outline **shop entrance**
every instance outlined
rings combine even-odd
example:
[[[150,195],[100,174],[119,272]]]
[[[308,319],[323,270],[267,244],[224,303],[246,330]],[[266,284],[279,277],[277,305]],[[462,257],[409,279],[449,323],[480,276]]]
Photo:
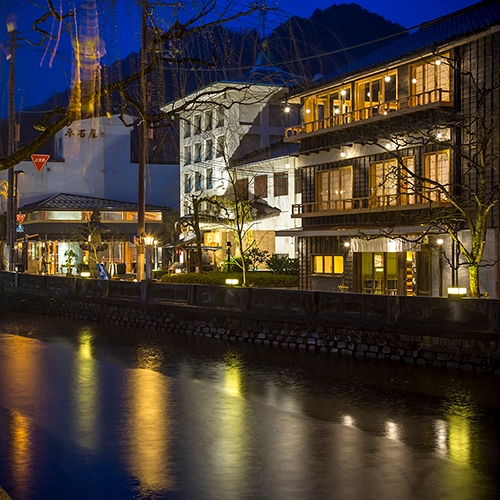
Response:
[[[363,252],[360,254],[361,258],[361,292],[368,294],[403,295],[414,295],[416,288],[416,252],[407,251],[409,252]]]

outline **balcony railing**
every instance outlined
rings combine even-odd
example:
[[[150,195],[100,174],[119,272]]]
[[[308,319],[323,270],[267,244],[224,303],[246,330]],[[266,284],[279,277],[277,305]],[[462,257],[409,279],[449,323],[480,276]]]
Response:
[[[369,120],[383,117],[396,112],[403,112],[407,113],[422,107],[431,107],[448,106],[452,105],[450,91],[448,90],[437,89],[418,94],[412,95],[407,98],[399,100],[394,100],[368,107],[335,115],[318,120],[287,128],[285,131],[285,141],[291,142],[295,140],[300,136],[315,135],[324,131],[329,131],[337,127],[344,127],[356,125],[360,121]]]
[[[418,194],[394,194],[356,198],[340,200],[318,201],[292,205],[292,217],[298,218],[328,215],[334,213],[340,213],[348,211],[370,211],[411,208],[416,208],[416,206],[430,203],[449,204],[449,203],[444,193],[436,191],[431,193],[427,192],[422,195]]]

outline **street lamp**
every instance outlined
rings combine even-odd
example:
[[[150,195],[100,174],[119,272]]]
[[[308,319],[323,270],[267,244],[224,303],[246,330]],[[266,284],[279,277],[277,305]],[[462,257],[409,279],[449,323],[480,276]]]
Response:
[[[229,241],[227,241],[226,246],[227,246],[226,250],[227,256],[227,271],[229,274],[230,270],[231,264],[230,265],[231,251],[231,242]]]
[[[149,280],[151,279],[151,253],[152,247],[155,241],[154,237],[152,236],[145,236],[144,239],[144,243],[146,250],[146,279]]]
[[[18,196],[18,175],[24,175],[25,172],[22,170],[18,170],[13,172],[13,178],[12,199],[13,197],[12,206],[12,219],[10,223],[12,248],[16,250],[16,263],[12,262],[12,266],[13,265],[17,264],[19,260],[18,256],[19,250],[17,243],[17,232],[23,232],[22,230],[18,231],[16,226],[17,222]],[[23,224],[21,220],[20,225]],[[12,256],[13,258],[13,251]]]
[[[443,238],[438,238],[436,242],[437,242],[438,247],[439,251],[438,259],[439,285],[439,296],[442,297],[443,295],[443,245],[444,241]]]

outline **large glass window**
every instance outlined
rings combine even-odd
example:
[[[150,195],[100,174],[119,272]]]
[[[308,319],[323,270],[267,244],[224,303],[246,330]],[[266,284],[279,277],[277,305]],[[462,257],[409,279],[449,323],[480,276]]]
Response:
[[[350,209],[352,205],[352,167],[350,166],[319,172],[317,174],[317,195],[316,199],[320,202],[319,207],[320,210],[339,210]]]
[[[380,74],[356,83],[356,119],[364,119],[369,118],[378,114],[385,114],[393,109],[397,109],[398,105],[397,100],[397,71],[391,71],[384,74]]]
[[[82,220],[83,216],[81,211],[49,211],[48,214],[48,220]]]
[[[410,91],[409,106],[412,107],[440,101],[450,102],[450,66],[448,62],[449,53],[441,56],[433,57],[410,67]]]
[[[403,157],[401,166],[397,159],[391,159],[370,164],[370,198],[369,203],[371,207],[396,205],[405,204],[412,204],[416,202],[415,195],[415,162],[414,157]]]
[[[344,274],[344,257],[340,255],[316,255],[312,257],[312,263],[313,273],[318,274]]]
[[[450,178],[450,156],[449,151],[441,151],[439,152],[427,154],[423,156],[424,177],[423,190],[424,201],[445,201],[447,198],[445,191],[449,188]]]

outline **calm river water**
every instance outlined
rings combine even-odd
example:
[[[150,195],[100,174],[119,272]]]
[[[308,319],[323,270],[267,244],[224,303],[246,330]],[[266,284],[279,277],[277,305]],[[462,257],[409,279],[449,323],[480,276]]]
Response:
[[[486,376],[306,354],[184,336],[168,340],[158,333],[31,316],[10,314],[0,319],[0,499],[3,490],[14,500],[182,499],[221,500],[271,499],[406,500],[412,499],[471,500],[500,498],[500,377]]]

